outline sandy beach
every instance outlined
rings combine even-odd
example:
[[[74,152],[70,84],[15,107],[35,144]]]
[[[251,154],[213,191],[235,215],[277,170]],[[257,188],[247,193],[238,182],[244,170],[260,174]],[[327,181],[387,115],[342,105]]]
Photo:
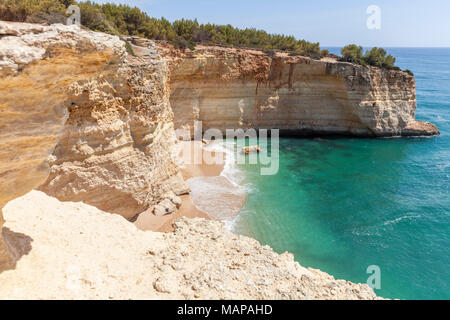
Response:
[[[221,152],[208,151],[203,148],[207,145],[200,141],[180,141],[178,146],[179,150],[177,157],[184,179],[191,187],[192,191],[190,195],[185,195],[181,196],[182,204],[179,210],[173,214],[162,216],[156,216],[150,212],[150,209],[140,214],[134,223],[140,230],[146,231],[169,232],[173,231],[173,222],[183,217],[191,218],[220,219],[221,217],[231,219],[238,215],[246,200],[246,194],[237,194],[233,191],[237,188],[230,181],[221,175],[225,167],[226,154]],[[200,182],[210,187],[204,193],[196,187]],[[218,192],[212,192],[212,189],[221,191]],[[226,216],[221,212],[227,212]],[[204,210],[199,209],[200,205]]]

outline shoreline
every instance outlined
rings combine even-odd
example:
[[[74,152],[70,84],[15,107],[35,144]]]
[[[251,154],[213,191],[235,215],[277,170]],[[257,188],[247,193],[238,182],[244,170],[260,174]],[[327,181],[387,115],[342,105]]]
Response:
[[[231,190],[234,186],[232,182],[222,175],[226,167],[226,153],[222,152],[205,150],[205,146],[212,145],[197,141],[179,141],[178,148],[177,159],[179,163],[181,172],[186,183],[191,186],[191,190],[190,194],[180,196],[182,203],[178,211],[172,214],[163,216],[156,216],[150,212],[151,208],[139,215],[133,224],[140,230],[145,231],[162,232],[166,233],[174,231],[173,224],[175,221],[184,217],[189,218],[201,218],[209,220],[217,220],[222,221],[223,211],[227,212],[225,219],[235,218],[244,206],[246,200],[247,194],[236,194]],[[196,187],[200,185],[205,185],[212,188],[204,192]],[[202,159],[201,163],[196,165],[194,159]],[[212,190],[213,189],[222,191],[214,194]],[[211,159],[215,159],[214,164],[209,164]],[[221,213],[217,206],[223,208]]]

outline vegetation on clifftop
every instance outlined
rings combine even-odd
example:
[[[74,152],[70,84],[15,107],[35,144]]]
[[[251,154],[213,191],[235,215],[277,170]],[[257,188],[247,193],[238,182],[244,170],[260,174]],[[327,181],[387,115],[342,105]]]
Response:
[[[50,23],[59,23],[64,22],[66,8],[76,2],[73,0],[0,0],[0,20],[25,22],[36,23],[42,22],[44,21]]]
[[[365,66],[369,65],[378,67],[382,68],[393,69],[395,68],[395,63],[396,59],[392,55],[388,55],[385,49],[375,47],[370,50],[366,51],[365,56],[363,53],[363,47],[352,44],[344,47],[341,51],[342,56],[341,60],[344,61],[360,64]]]
[[[164,40],[172,42],[176,47],[193,49],[197,43],[259,49],[268,52],[283,51],[293,55],[306,56],[316,59],[330,55],[328,50],[321,50],[319,43],[312,43],[305,40],[297,40],[296,37],[277,34],[270,34],[264,31],[253,28],[240,29],[229,25],[201,24],[196,20],[181,19],[171,22],[164,18],[152,18],[138,8],[122,4],[118,5],[110,3],[99,4],[88,1],[78,2],[74,0],[0,0],[0,20],[55,23],[65,21],[65,9],[72,4],[76,4],[80,7],[82,25],[92,30],[118,35],[137,36],[155,40]],[[365,65],[369,65],[386,68],[394,68],[395,58],[386,54],[386,50],[379,48],[374,48],[363,55],[362,48],[355,45],[348,45],[342,51],[342,56],[341,60]]]

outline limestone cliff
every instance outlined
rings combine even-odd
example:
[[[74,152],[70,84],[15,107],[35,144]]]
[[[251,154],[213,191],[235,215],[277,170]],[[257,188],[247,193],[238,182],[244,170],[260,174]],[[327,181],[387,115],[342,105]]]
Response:
[[[267,246],[261,246],[257,241],[228,232],[220,222],[197,219],[183,219],[175,223],[175,232],[167,234],[140,231],[133,225],[121,217],[102,212],[94,207],[80,203],[63,203],[40,192],[34,191],[21,198],[13,201],[4,208],[6,227],[5,239],[15,256],[20,259],[15,270],[0,273],[0,299],[249,299],[378,299],[371,288],[365,285],[338,280],[320,271],[302,267],[287,253],[280,255]]]
[[[328,58],[320,61],[302,57],[290,57],[279,53],[271,56],[258,51],[198,46],[195,51],[182,52],[164,43],[159,43],[159,49],[172,65],[171,80],[171,103],[175,116],[175,126],[192,130],[194,120],[202,121],[204,131],[210,128],[224,129],[249,128],[280,129],[282,134],[341,134],[361,136],[407,136],[440,134],[435,125],[414,120],[416,108],[415,78],[406,72],[368,67],[341,62]]]
[[[120,214],[126,218],[131,218],[162,201],[170,194],[180,195],[189,191],[183,180],[179,169],[172,160],[172,148],[175,141],[173,126],[173,114],[169,106],[168,73],[166,64],[149,42],[146,47],[135,47],[136,56],[128,55],[126,59],[118,62],[108,73],[104,73],[98,77],[78,82],[69,87],[70,113],[63,135],[56,148],[50,163],[52,168],[48,181],[39,189],[64,201],[83,201],[107,212]]]
[[[71,27],[45,28],[41,26],[0,22],[0,210],[6,202],[22,195],[46,181],[50,170],[47,160],[62,133],[68,115],[67,108],[69,102],[65,89],[68,84],[90,77],[101,72],[114,60],[114,49],[109,46],[108,37],[102,35],[97,37],[96,41],[81,41],[84,37]],[[15,261],[11,260],[0,236],[0,271],[13,266]],[[0,229],[4,223],[0,213]],[[71,37],[62,37],[63,32]]]
[[[167,192],[184,193],[187,188],[178,169],[171,159],[171,148],[174,132],[168,98],[166,65],[152,48],[143,50],[141,59],[127,54],[124,42],[114,36],[82,30],[74,26],[44,26],[0,21],[0,209],[7,202],[44,183],[42,190],[63,200],[83,201],[108,211],[130,217],[161,201]],[[15,261],[9,259],[6,248],[0,239],[0,271],[13,265]],[[0,216],[0,228],[4,222]]]
[[[27,24],[1,23],[1,38],[0,65],[4,73],[11,74],[10,78],[2,79],[1,98],[4,106],[12,105],[20,111],[10,115],[29,125],[22,112],[32,111],[35,115],[34,124],[39,128],[24,126],[35,141],[29,141],[23,147],[33,158],[32,166],[36,167],[35,162],[42,163],[48,152],[37,155],[32,154],[32,150],[50,150],[57,142],[54,135],[53,120],[58,114],[53,110],[68,110],[68,117],[62,134],[52,156],[48,160],[51,171],[41,190],[62,200],[83,201],[106,211],[130,218],[163,200],[168,193],[182,194],[188,191],[178,168],[172,161],[171,152],[174,135],[167,83],[168,74],[166,64],[152,47],[141,48],[139,57],[127,54],[124,42],[117,37],[60,25],[45,27]],[[10,135],[16,137],[14,121],[8,121],[8,125],[4,127]],[[7,154],[12,159],[23,153],[23,149],[13,148],[13,152]],[[27,191],[36,185],[31,178],[30,185],[22,184],[23,190]],[[44,131],[50,138],[40,139],[39,130]],[[23,164],[15,162],[17,166],[23,169]],[[16,191],[17,187],[4,189]],[[21,172],[22,179],[28,174]],[[47,149],[39,145],[44,143]]]

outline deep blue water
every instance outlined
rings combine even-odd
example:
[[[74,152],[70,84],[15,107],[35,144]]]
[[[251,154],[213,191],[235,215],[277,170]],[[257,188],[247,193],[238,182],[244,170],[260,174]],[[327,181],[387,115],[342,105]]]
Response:
[[[404,69],[411,69],[416,76],[418,105],[417,119],[436,123],[441,131],[440,137],[428,138],[364,139],[342,138],[299,139],[283,138],[280,142],[280,172],[274,176],[260,176],[258,167],[249,165],[240,167],[245,171],[245,182],[252,190],[235,228],[237,232],[251,236],[281,252],[291,251],[302,265],[320,269],[331,274],[337,278],[364,283],[369,276],[366,272],[367,266],[378,265],[381,271],[381,290],[375,290],[378,295],[388,298],[409,299],[450,299],[450,48],[437,49],[392,48],[387,51],[397,57],[397,65]]]

